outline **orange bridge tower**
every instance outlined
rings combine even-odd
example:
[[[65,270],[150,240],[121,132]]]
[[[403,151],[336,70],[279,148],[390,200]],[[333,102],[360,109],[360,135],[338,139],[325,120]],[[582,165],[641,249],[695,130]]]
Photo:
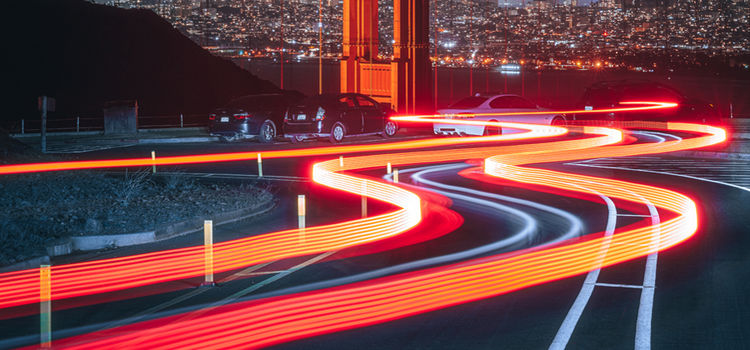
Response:
[[[341,64],[341,92],[356,92],[371,96],[380,102],[391,105],[393,109],[400,113],[420,113],[431,112],[432,102],[432,85],[431,64],[429,54],[429,0],[394,0],[394,56],[392,61],[380,60],[377,55],[379,45],[378,36],[378,0],[344,0],[343,19],[343,58]]]

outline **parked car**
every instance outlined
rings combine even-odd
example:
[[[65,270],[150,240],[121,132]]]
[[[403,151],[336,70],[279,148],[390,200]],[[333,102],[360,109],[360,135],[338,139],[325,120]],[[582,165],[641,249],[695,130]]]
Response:
[[[717,109],[712,105],[703,101],[689,97],[673,87],[655,81],[637,79],[637,80],[601,81],[585,88],[582,98],[575,104],[575,110],[592,110],[611,109],[633,107],[633,105],[622,104],[625,102],[664,102],[677,103],[678,107],[662,109],[634,111],[597,113],[577,113],[573,115],[573,120],[630,121],[635,120],[658,121],[674,121],[715,124],[720,121],[720,115]]]
[[[443,109],[438,110],[439,115],[451,115],[447,118],[464,119],[476,121],[511,122],[550,125],[567,125],[566,116],[548,109],[542,108],[518,95],[503,93],[479,93],[462,99]],[[503,128],[498,126],[470,125],[463,125],[449,124],[437,122],[432,124],[434,133],[440,135],[456,135],[460,136],[473,135],[498,135],[503,133]]]
[[[359,135],[368,135],[379,134],[385,137],[393,136],[398,130],[397,124],[388,118],[394,113],[392,109],[364,95],[355,93],[340,93],[338,94],[323,94],[310,97],[299,102],[288,109],[284,122],[284,134],[295,143],[308,139],[327,137],[333,143],[341,142],[345,137]]]
[[[208,130],[211,135],[218,136],[223,143],[239,139],[246,139],[257,138],[260,142],[267,143],[273,141],[279,133],[279,129],[282,125],[287,108],[301,99],[283,94],[262,94],[244,96],[236,99],[223,106],[212,111],[209,116]]]

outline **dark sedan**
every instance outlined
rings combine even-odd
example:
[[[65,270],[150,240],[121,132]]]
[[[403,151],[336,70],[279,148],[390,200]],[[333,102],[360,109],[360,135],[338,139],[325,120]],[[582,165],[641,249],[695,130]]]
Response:
[[[673,87],[661,83],[648,80],[632,79],[633,80],[601,81],[586,88],[582,97],[575,105],[576,110],[594,111],[595,112],[576,113],[573,120],[602,120],[607,122],[640,120],[645,121],[674,121],[707,124],[718,124],[721,116],[713,105],[697,99],[689,97]],[[623,102],[645,102],[643,101],[676,103],[677,107],[662,109],[620,112],[595,113],[596,110],[634,107],[631,105],[623,104]]]
[[[389,119],[393,112],[390,108],[364,95],[353,93],[316,95],[301,101],[288,109],[284,122],[284,135],[296,143],[309,139],[328,137],[332,143],[341,142],[345,137],[359,135],[370,135],[379,134],[385,137],[393,136],[397,130],[397,124]]]
[[[297,102],[299,98],[281,94],[264,94],[260,95],[251,95],[238,98],[220,108],[213,110],[209,116],[208,130],[211,135],[218,136],[223,143],[239,139],[248,139],[257,138],[260,142],[267,143],[273,141],[279,133],[287,108]]]

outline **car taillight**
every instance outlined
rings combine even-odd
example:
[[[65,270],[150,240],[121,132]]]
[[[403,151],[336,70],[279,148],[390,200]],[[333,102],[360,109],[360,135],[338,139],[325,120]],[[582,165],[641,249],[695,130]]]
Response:
[[[321,108],[323,107],[319,107],[315,117],[313,120],[316,121],[324,120],[325,118],[325,111]]]
[[[242,120],[247,118],[252,115],[248,113],[238,113],[233,115],[234,116],[236,120]]]
[[[210,120],[215,120],[217,116],[216,114],[210,114],[209,117]]]

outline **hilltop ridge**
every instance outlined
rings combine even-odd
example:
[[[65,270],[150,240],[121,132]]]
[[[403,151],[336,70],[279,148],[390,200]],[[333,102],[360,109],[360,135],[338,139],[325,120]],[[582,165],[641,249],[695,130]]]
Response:
[[[2,71],[4,85],[12,91],[3,95],[4,112],[0,114],[3,121],[38,118],[37,96],[45,95],[56,98],[56,117],[101,116],[104,102],[118,100],[138,100],[140,115],[173,115],[183,113],[206,113],[236,97],[249,94],[282,92],[280,88],[266,80],[262,80],[225,59],[214,56],[193,42],[152,11],[140,9],[124,9],[91,3],[83,0],[25,0],[8,3],[2,22],[3,32],[8,33]]]

